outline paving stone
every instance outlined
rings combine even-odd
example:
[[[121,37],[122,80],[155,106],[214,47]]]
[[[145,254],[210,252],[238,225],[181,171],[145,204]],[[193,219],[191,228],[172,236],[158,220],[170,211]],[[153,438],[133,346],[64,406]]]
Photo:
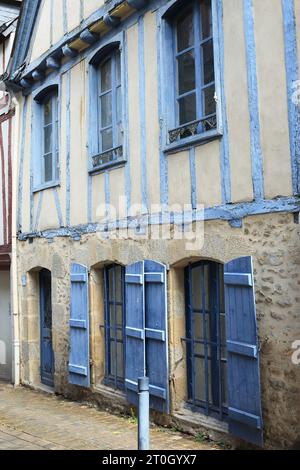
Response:
[[[46,449],[57,450],[70,449],[83,450],[87,449],[96,450],[133,450],[137,448],[137,426],[123,417],[113,415],[98,409],[66,400],[56,396],[31,390],[24,387],[14,388],[0,382],[0,449],[16,449],[36,450]],[[164,432],[158,432],[159,428],[153,426],[150,432],[151,449],[156,450],[215,450],[219,447],[210,443],[198,443],[191,437],[164,429]]]

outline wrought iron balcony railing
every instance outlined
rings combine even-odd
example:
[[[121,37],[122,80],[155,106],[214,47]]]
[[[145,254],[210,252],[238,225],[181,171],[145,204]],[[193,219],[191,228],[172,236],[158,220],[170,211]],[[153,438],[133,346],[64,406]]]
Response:
[[[181,140],[190,137],[212,130],[217,129],[217,121],[216,114],[212,114],[202,119],[188,123],[177,128],[169,131],[169,142],[170,144]]]

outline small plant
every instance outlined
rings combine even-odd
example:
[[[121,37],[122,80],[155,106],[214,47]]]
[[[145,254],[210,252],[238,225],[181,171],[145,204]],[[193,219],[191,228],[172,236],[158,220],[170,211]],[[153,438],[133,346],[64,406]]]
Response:
[[[128,420],[131,424],[135,424],[135,426],[138,422],[138,420],[134,409],[132,407],[130,410],[130,417],[129,415]]]
[[[225,442],[221,440],[220,441],[216,441],[216,445],[217,445],[223,449],[230,449],[231,447],[231,445],[230,444]]]
[[[208,435],[202,432],[198,432],[195,437],[196,442],[201,443],[202,443],[209,440],[209,439]]]
[[[170,431],[175,433],[180,432],[180,431],[178,427],[174,425],[174,427],[173,425],[170,429]]]

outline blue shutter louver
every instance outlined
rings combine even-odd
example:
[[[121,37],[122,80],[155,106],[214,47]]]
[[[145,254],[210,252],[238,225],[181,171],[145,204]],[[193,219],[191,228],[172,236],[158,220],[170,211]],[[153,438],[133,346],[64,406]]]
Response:
[[[263,446],[263,431],[261,403],[259,354],[256,317],[252,261],[252,257],[244,257],[232,261],[225,265],[224,272],[226,320],[228,375],[228,398],[229,432],[238,437],[259,446]]]
[[[125,382],[127,400],[131,403],[137,406],[138,402],[138,398],[137,394],[138,388],[138,378],[145,375],[145,353],[144,330],[145,323],[144,290],[144,262],[139,262],[126,267],[125,278],[126,319],[125,333],[126,339]]]
[[[69,383],[89,388],[90,385],[89,354],[89,320],[88,297],[88,271],[86,267],[78,264],[71,264],[71,292],[70,325],[70,342],[69,367]]]
[[[146,372],[149,379],[150,408],[158,411],[167,413],[169,412],[168,371],[168,348],[167,325],[167,294],[166,290],[167,284],[167,275],[165,266],[154,261],[146,260],[144,263],[144,268],[145,276],[144,280],[145,290],[145,327],[146,359]]]
[[[168,368],[167,314],[166,299],[166,269],[164,265],[153,261],[146,260],[127,267],[125,276],[126,290],[126,378],[125,382],[128,401],[136,405],[138,401],[137,392],[137,378],[146,374],[149,378],[150,408],[163,412],[169,413]]]

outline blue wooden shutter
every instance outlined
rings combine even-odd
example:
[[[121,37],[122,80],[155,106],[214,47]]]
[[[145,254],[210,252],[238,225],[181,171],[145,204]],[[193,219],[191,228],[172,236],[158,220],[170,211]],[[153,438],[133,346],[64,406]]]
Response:
[[[167,275],[165,266],[159,263],[146,260],[144,264],[145,298],[145,334],[146,366],[146,373],[149,378],[150,408],[167,413],[169,412],[168,373],[168,348],[167,325],[167,302],[166,281]]]
[[[70,383],[86,387],[90,387],[89,353],[89,322],[88,299],[88,271],[86,267],[78,264],[71,264],[71,298],[70,321],[70,344],[69,367],[69,381]]]
[[[137,394],[138,386],[137,382],[138,378],[145,375],[145,334],[144,330],[145,322],[144,291],[144,262],[139,262],[126,267],[125,276],[126,320],[125,332],[126,342],[125,375],[125,383],[127,398],[129,402],[137,406],[138,402],[138,398]]]
[[[232,261],[225,265],[224,273],[225,291],[226,321],[228,368],[228,394],[229,416],[229,431],[234,435],[256,445],[263,445],[263,430],[261,406],[260,378],[259,354],[255,306],[252,257],[244,257]]]
[[[150,408],[164,412],[169,412],[168,373],[168,349],[167,326],[166,287],[166,268],[162,264],[151,261],[143,261],[127,267],[125,276],[126,292],[126,370],[125,382],[128,402],[138,405],[137,384],[138,378],[145,375],[149,376]]]

